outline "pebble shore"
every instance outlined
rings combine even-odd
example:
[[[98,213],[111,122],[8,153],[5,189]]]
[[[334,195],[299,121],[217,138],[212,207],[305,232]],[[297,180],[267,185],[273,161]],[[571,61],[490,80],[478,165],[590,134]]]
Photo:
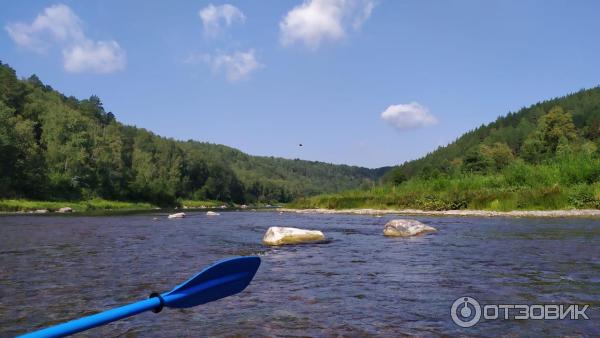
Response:
[[[592,209],[556,210],[520,211],[509,211],[505,212],[499,211],[473,210],[456,210],[434,211],[411,209],[342,209],[338,210],[328,209],[294,209],[282,208],[277,211],[307,214],[343,214],[376,215],[396,214],[399,215],[419,215],[442,216],[502,217],[530,217],[551,218],[574,217],[581,217],[600,218],[600,210]]]

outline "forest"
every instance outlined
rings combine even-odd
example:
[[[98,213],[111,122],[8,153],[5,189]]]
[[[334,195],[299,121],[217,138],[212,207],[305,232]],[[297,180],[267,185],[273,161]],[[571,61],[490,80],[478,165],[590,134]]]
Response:
[[[76,201],[98,199],[116,201],[146,202],[162,206],[176,206],[183,200],[209,200],[236,203],[265,203],[288,202],[296,198],[372,186],[389,168],[373,169],[308,161],[252,156],[226,146],[194,141],[181,141],[159,136],[147,130],[118,122],[115,113],[105,110],[99,97],[93,95],[87,99],[79,99],[61,94],[35,76],[19,80],[14,69],[0,62],[0,199],[21,199],[55,201]]]
[[[377,186],[369,189],[355,189],[337,194],[326,194],[308,198],[299,198],[293,205],[297,207],[350,208],[368,207],[375,208],[411,208],[428,210],[477,209],[505,211],[514,210],[589,208],[600,209],[600,86],[538,103],[501,117],[495,121],[466,133],[448,145],[438,149],[417,160],[406,162],[388,171]]]

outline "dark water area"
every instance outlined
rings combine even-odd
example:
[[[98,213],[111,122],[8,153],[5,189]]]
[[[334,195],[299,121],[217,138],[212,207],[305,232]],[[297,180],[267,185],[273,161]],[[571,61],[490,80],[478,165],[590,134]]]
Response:
[[[435,336],[443,334],[470,336],[600,336],[600,220],[582,219],[548,219],[401,217],[417,219],[437,228],[438,233],[412,238],[387,238],[382,235],[383,224],[396,216],[377,217],[353,215],[302,215],[272,212],[225,212],[216,218],[200,213],[188,213],[188,218],[169,220],[164,213],[103,216],[38,216],[18,215],[0,216],[0,337],[8,337],[146,298],[152,291],[163,292],[184,281],[213,261],[238,255],[260,255],[262,264],[253,282],[243,293],[194,308],[178,310],[166,309],[159,314],[148,312],[85,332],[80,336],[107,337],[303,336],[380,336],[391,337],[403,335]],[[485,304],[590,304],[587,314],[591,320],[483,320],[472,328],[461,328],[453,323],[449,312],[452,302],[462,296],[470,296]],[[269,226],[291,226],[322,230],[331,241],[327,243],[271,248],[261,245],[261,238]]]

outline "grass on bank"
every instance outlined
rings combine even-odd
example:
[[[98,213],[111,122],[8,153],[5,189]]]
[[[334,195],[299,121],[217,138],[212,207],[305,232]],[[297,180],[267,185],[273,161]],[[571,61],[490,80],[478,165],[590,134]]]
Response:
[[[56,211],[63,207],[69,207],[76,211],[118,210],[145,210],[154,208],[155,206],[149,203],[137,202],[112,201],[101,199],[95,199],[80,201],[42,201],[19,199],[5,199],[0,201],[0,211],[9,212],[28,211],[32,211],[45,209],[51,211]]]
[[[368,190],[356,190],[299,199],[288,205],[293,208],[313,208],[346,209],[356,208],[446,210],[465,209],[498,211],[525,210],[592,209],[600,209],[600,160],[586,157],[575,157],[551,164],[530,165],[519,161],[510,165],[500,172],[493,174],[461,174],[453,176],[442,175],[429,178],[414,178],[396,186],[381,186]]]
[[[44,201],[21,199],[0,199],[0,212],[25,212],[39,210],[47,210],[53,213],[63,207],[69,207],[76,211],[83,212],[108,210],[125,211],[148,210],[154,209],[158,207],[150,203],[140,202],[115,201],[96,198],[94,199],[78,201]],[[184,207],[193,209],[196,208],[217,208],[223,205],[233,207],[237,206],[225,202],[214,200],[179,200],[178,205],[172,206]],[[261,205],[256,204],[251,207],[257,207]]]
[[[220,205],[228,204],[223,202],[214,200],[181,200],[180,203],[182,207],[195,208],[203,208],[201,207],[210,208],[214,208],[222,206]]]
[[[84,212],[91,211],[114,210],[122,211],[149,210],[156,208],[156,206],[150,203],[140,202],[135,202],[117,201],[94,198],[96,199],[77,201],[42,201],[22,199],[6,199],[0,200],[0,212],[17,212],[21,211],[25,212],[45,209],[53,213],[63,207],[69,207],[76,211]],[[190,208],[215,208],[228,204],[221,201],[211,200],[180,200],[178,206]]]

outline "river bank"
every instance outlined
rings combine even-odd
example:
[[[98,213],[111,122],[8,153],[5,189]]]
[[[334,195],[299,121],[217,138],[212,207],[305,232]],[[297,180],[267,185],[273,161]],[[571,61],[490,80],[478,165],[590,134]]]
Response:
[[[583,217],[600,218],[600,210],[594,209],[549,210],[525,210],[503,211],[473,210],[446,210],[440,211],[409,209],[324,209],[320,208],[316,209],[298,209],[282,208],[278,211],[303,214],[347,214],[370,215],[374,216],[391,214],[406,215],[448,216],[481,217],[515,217],[550,218],[573,217]]]
[[[46,213],[59,212],[63,208],[67,208],[71,210],[66,212],[83,212],[106,211],[147,211],[161,209],[156,205],[144,202],[117,201],[113,200],[97,199],[74,201],[43,201],[20,199],[5,199],[0,201],[0,213],[37,213],[41,214]],[[169,208],[197,209],[222,207],[225,203],[218,201],[208,201],[182,200],[179,206],[173,206]]]
[[[78,201],[43,201],[19,199],[6,199],[0,201],[0,212],[5,213],[11,213],[28,212],[41,213],[58,212],[63,208],[67,208],[71,210],[66,212],[83,212],[103,210],[118,210],[122,211],[135,210],[151,210],[157,207],[149,203],[137,202],[115,201],[100,199],[94,199]]]

